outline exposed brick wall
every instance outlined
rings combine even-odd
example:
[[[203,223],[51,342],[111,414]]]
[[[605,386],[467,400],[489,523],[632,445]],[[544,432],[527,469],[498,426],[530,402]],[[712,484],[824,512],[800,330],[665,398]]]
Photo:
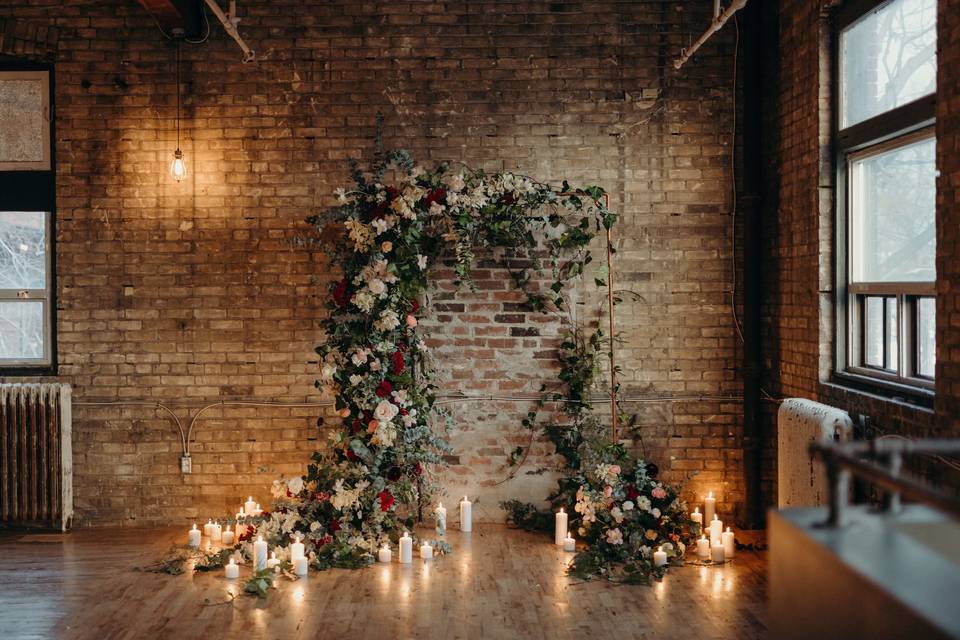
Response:
[[[776,120],[772,134],[777,141],[771,160],[778,169],[779,183],[765,229],[767,244],[764,319],[764,350],[768,371],[767,385],[775,395],[807,397],[870,417],[873,425],[882,432],[926,437],[957,429],[958,334],[956,330],[957,300],[957,243],[956,182],[960,177],[956,159],[958,88],[954,61],[960,59],[960,41],[957,37],[960,7],[945,0],[940,1],[939,48],[938,164],[942,174],[938,191],[938,316],[937,413],[885,398],[846,389],[829,381],[833,360],[834,271],[833,266],[833,166],[829,139],[830,123],[829,8],[838,2],[803,0],[787,0],[779,5],[780,54],[779,81],[776,90]],[[776,406],[768,412],[771,441],[775,444]]]
[[[722,32],[679,74],[669,63],[708,24],[709,3],[591,1],[377,2],[243,2],[241,30],[261,60],[244,66],[237,46],[214,24],[207,44],[183,46],[183,142],[190,178],[178,186],[166,173],[174,146],[174,51],[134,1],[49,7],[50,2],[0,7],[0,14],[58,27],[57,82],[59,357],[61,378],[75,385],[77,399],[164,401],[175,407],[185,429],[199,406],[220,398],[316,401],[314,347],[332,267],[319,252],[292,243],[309,231],[302,218],[334,203],[331,191],[347,181],[346,158],[371,159],[377,113],[383,113],[386,146],[409,148],[423,161],[455,160],[492,170],[516,170],[543,179],[599,184],[611,191],[611,207],[624,215],[617,233],[616,273],[620,288],[632,290],[620,310],[622,380],[627,396],[708,396],[715,399],[635,403],[646,451],[671,481],[688,481],[690,496],[716,490],[725,516],[741,501],[737,351],[730,310],[729,138],[731,129],[731,31]],[[210,409],[194,424],[193,475],[179,473],[180,438],[168,416],[149,407],[78,407],[75,412],[75,484],[79,519],[90,524],[177,521],[234,508],[251,491],[264,501],[274,475],[296,473],[325,435],[318,408],[236,407]],[[502,271],[483,267],[477,292],[450,293],[448,276],[438,279],[432,328],[447,391],[489,395],[529,393],[550,377],[558,325],[519,314]],[[520,424],[528,403],[489,402],[452,404],[459,427],[451,436],[460,457],[447,476],[451,492],[480,495],[480,517],[499,518],[495,502],[504,497],[543,498],[550,478],[524,473],[550,462],[550,446],[539,442],[519,477],[501,486],[510,452],[527,437]],[[596,294],[587,284],[578,289],[579,315],[589,319]],[[538,336],[513,330],[526,325],[543,329]]]

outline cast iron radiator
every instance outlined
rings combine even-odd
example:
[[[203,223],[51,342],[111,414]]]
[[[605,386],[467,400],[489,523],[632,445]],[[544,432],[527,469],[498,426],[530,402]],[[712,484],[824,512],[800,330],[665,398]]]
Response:
[[[65,530],[70,526],[73,512],[71,429],[71,387],[66,384],[51,383],[39,384],[0,384],[0,526]]]

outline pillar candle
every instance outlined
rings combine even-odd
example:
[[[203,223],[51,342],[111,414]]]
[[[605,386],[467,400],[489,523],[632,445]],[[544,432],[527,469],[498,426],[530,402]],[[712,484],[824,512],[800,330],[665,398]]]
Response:
[[[460,503],[460,523],[461,531],[466,532],[472,532],[472,504],[468,499],[466,495]]]
[[[575,540],[568,531],[563,541],[563,545],[564,551],[571,552],[575,552],[576,548]]]
[[[295,542],[290,545],[291,561],[296,561],[299,557],[304,557],[305,553],[305,549],[304,545],[300,540],[300,534],[298,533],[295,537]]]
[[[195,523],[192,528],[188,533],[188,543],[190,547],[197,548],[200,546],[201,536],[201,532],[197,528]]]
[[[236,528],[236,537],[238,542],[240,537],[246,530],[246,526],[240,522],[244,515],[243,510],[242,512],[237,513],[235,517],[237,521]]]
[[[254,545],[254,571],[260,571],[266,567],[268,546],[266,542],[259,535]]]
[[[382,563],[390,563],[392,559],[392,553],[390,549],[386,543],[378,550],[378,561]]]
[[[244,505],[244,511],[243,509],[244,514],[249,515],[254,515],[257,503],[253,499],[250,495]]]
[[[213,525],[213,520],[209,518],[208,523],[206,523],[203,528],[203,533],[204,537],[210,538]]]
[[[444,537],[447,526],[447,510],[441,503],[440,502],[435,510],[436,525],[437,534]]]
[[[239,566],[235,563],[235,559],[231,557],[229,563],[225,567],[225,577],[228,579],[237,579],[239,576]]]
[[[568,516],[561,507],[560,511],[555,514],[555,544],[561,547],[564,543],[564,539],[568,532]]]
[[[722,521],[717,518],[715,513],[710,523],[709,533],[711,545],[719,542],[722,544],[721,536],[722,530]]]
[[[219,523],[215,522],[211,528],[210,538],[212,542],[220,542],[222,539],[222,528]]]
[[[406,531],[399,541],[399,563],[408,564],[412,562],[412,539]]]
[[[433,550],[432,546],[428,543],[424,543],[420,548],[420,555],[424,560],[433,559]]]
[[[705,512],[704,510],[705,521],[709,523],[713,520],[715,513],[716,500],[713,495],[711,490],[705,500]]]
[[[721,536],[722,544],[724,548],[724,552],[726,559],[732,559],[735,554],[735,536],[730,527],[727,527],[725,532],[723,532]]]
[[[663,550],[662,544],[654,554],[653,553],[654,566],[657,567],[663,566],[667,564],[667,554]]]
[[[704,561],[710,559],[710,545],[709,541],[703,533],[697,541],[697,555],[699,559]]]
[[[271,556],[266,562],[266,568],[274,568],[280,564],[280,560],[276,558],[276,551],[271,552]]]
[[[230,530],[230,525],[227,525],[225,530],[222,533],[222,545],[232,545],[234,542],[234,532]]]
[[[711,545],[711,559],[713,563],[721,564],[725,562],[724,546],[723,546],[722,542],[718,542]]]
[[[304,556],[300,556],[293,561],[294,573],[298,576],[306,576],[308,572],[308,559]]]
[[[262,509],[260,507],[259,503],[255,503],[254,515],[259,515],[262,513]]]
[[[703,515],[699,511],[699,507],[697,507],[694,512],[690,515],[692,522],[696,523],[702,527],[703,521]]]

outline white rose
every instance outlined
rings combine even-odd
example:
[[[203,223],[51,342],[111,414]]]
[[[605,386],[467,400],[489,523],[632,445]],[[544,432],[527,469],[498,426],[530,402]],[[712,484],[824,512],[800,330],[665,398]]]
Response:
[[[381,279],[375,278],[368,283],[368,287],[371,293],[378,296],[383,295],[387,289],[385,284]]]
[[[330,364],[323,364],[321,371],[321,377],[324,381],[328,381],[332,380],[334,375],[336,374],[337,368]]]
[[[317,531],[321,526],[319,521],[314,520],[310,525],[310,531],[313,532]]]
[[[304,487],[304,482],[302,477],[294,477],[287,482],[287,486],[290,492],[296,495],[300,494]]]
[[[382,400],[377,406],[374,412],[374,418],[380,422],[389,422],[398,414],[399,410],[396,406],[387,400]]]
[[[420,269],[421,270],[425,270],[427,267],[427,257],[422,255],[418,255],[417,258],[417,262]]]
[[[358,375],[354,374],[355,375],[351,375],[349,380],[351,385],[355,386],[359,385],[362,381],[362,377]]]
[[[633,502],[628,500],[624,502],[622,506],[624,511],[628,511],[632,510],[635,506]]]

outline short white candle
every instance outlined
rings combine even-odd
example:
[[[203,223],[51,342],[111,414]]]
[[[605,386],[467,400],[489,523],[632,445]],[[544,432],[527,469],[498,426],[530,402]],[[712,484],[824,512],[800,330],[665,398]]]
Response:
[[[211,528],[211,532],[210,537],[212,542],[221,542],[222,538],[222,528],[219,523],[215,522]]]
[[[406,531],[399,541],[399,562],[405,564],[412,563],[412,539]]]
[[[192,528],[188,533],[188,543],[190,547],[197,548],[200,546],[201,538],[201,532],[197,528],[195,523]]]
[[[722,542],[717,542],[711,546],[711,559],[713,563],[721,564],[725,562],[725,558],[724,547]]]
[[[576,552],[576,544],[575,540],[568,531],[563,541],[563,547],[564,551],[571,552]]]
[[[392,553],[390,548],[385,544],[378,550],[378,561],[382,563],[390,563],[392,559]]]
[[[210,518],[203,528],[203,533],[204,537],[210,537],[212,532],[213,522]]]
[[[704,561],[710,559],[710,545],[709,541],[703,533],[697,541],[697,548],[696,552],[699,559]]]
[[[435,510],[436,524],[437,535],[444,536],[447,528],[447,510],[441,503],[440,502]]]
[[[295,537],[295,542],[290,545],[291,561],[296,561],[299,557],[304,557],[305,553],[305,549],[304,544],[300,542],[301,538],[298,532]]]
[[[663,550],[662,544],[654,554],[653,553],[654,566],[657,567],[663,566],[667,564],[667,554]]]
[[[308,559],[304,556],[296,558],[293,562],[294,573],[298,576],[306,576],[308,572]]]
[[[262,509],[260,507],[259,503],[256,503],[255,506],[254,515],[259,515],[262,513]]]
[[[705,508],[704,512],[705,520],[708,523],[712,521],[715,514],[716,500],[713,495],[713,491],[709,491],[704,504]]]
[[[721,538],[726,559],[732,559],[735,555],[735,534],[732,532],[730,527],[727,527],[725,532],[722,533]]]
[[[459,503],[460,509],[460,527],[463,532],[472,532],[472,504],[468,499],[466,495],[463,500]]]
[[[239,566],[235,563],[235,559],[231,557],[229,563],[225,567],[225,577],[228,579],[237,579],[239,576]]]
[[[433,559],[433,550],[432,546],[428,543],[424,543],[420,548],[420,555],[424,560]]]
[[[694,512],[690,516],[692,521],[696,523],[702,527],[703,521],[703,515],[699,511],[699,507],[697,507]]]
[[[266,567],[268,547],[267,542],[264,541],[261,536],[258,536],[257,540],[254,544],[254,571],[260,571]]]
[[[274,568],[280,564],[280,560],[276,558],[276,553],[277,552],[273,551],[270,558],[266,562],[266,568],[270,569]]]
[[[227,525],[225,530],[222,533],[222,545],[230,545],[234,543],[235,533],[230,529],[230,525]]]
[[[564,540],[568,532],[568,516],[561,507],[560,511],[555,514],[555,545],[560,546],[564,545]]]
[[[244,504],[243,514],[248,515],[254,515],[257,504],[253,499],[251,495]]]
[[[723,529],[722,521],[717,518],[716,514],[714,514],[713,519],[710,521],[709,534],[711,545],[718,543],[722,543],[721,536]]]

